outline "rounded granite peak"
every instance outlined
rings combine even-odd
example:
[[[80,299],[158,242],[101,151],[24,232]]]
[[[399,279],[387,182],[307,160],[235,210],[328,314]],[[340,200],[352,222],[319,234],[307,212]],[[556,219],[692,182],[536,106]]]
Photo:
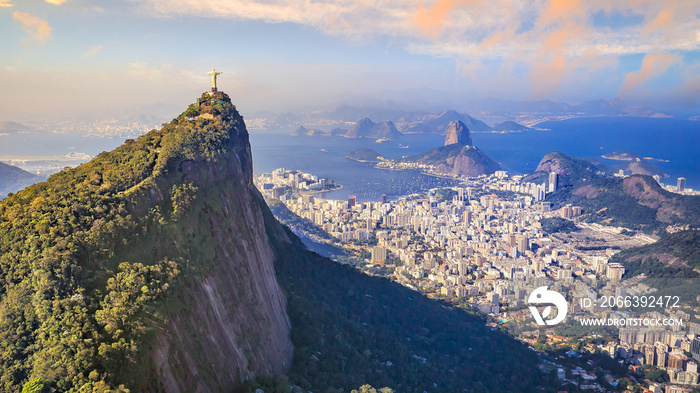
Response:
[[[453,144],[468,145],[472,145],[472,141],[469,130],[465,124],[461,121],[457,120],[450,123],[446,133],[445,146]]]

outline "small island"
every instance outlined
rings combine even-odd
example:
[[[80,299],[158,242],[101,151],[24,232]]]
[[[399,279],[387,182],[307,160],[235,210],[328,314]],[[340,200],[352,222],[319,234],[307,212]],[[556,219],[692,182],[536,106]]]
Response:
[[[367,148],[362,148],[349,152],[346,156],[346,158],[356,161],[361,162],[375,163],[387,160],[385,158],[375,151],[371,149]]]
[[[641,156],[631,151],[625,150],[623,151],[618,151],[602,155],[601,157],[605,159],[613,160],[618,161],[630,161],[642,158]]]
[[[511,121],[504,121],[504,122],[497,124],[492,127],[492,132],[502,132],[506,133],[519,132],[530,130],[530,128],[524,125]]]
[[[326,135],[323,131],[315,129],[308,129],[302,125],[290,134],[292,136],[321,136]]]
[[[651,157],[644,157],[634,152],[625,150],[623,151],[618,151],[602,155],[601,158],[617,161],[633,161],[644,160],[648,161],[669,162],[668,160],[663,159],[659,159]]]

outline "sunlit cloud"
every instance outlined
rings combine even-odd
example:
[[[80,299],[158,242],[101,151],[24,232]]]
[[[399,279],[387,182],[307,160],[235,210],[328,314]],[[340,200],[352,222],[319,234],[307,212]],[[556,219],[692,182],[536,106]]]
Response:
[[[682,57],[674,54],[666,53],[660,53],[656,54],[648,54],[642,59],[641,69],[626,74],[618,95],[623,96],[627,95],[644,84],[651,79],[661,75],[665,72],[672,66],[678,64],[682,61]]]
[[[661,29],[665,29],[671,26],[674,22],[673,13],[671,9],[662,9],[655,18],[650,21],[644,28],[643,32],[646,34]]]
[[[460,0],[438,0],[431,6],[427,7],[421,2],[412,17],[412,19],[423,33],[433,36],[437,36],[443,33],[445,28],[445,23],[452,12],[459,6],[463,6],[476,3],[478,1]]]
[[[8,7],[12,7],[14,5],[11,2],[11,0],[0,0],[0,8]]]
[[[539,18],[538,23],[545,25],[554,24],[571,19],[573,17],[579,18],[581,17],[585,17],[586,13],[586,9],[581,0],[550,0],[546,5],[542,11]]]
[[[615,71],[621,55],[646,55],[642,69],[618,78],[621,94],[632,90],[664,72],[671,64],[679,62],[678,57],[669,53],[684,53],[700,49],[699,20],[700,2],[688,0],[623,0],[612,2],[605,0],[528,0],[517,2],[502,0],[418,0],[414,2],[399,0],[336,0],[303,1],[285,0],[248,1],[238,0],[129,0],[139,5],[142,12],[160,16],[200,16],[225,19],[262,21],[270,23],[294,23],[310,26],[326,34],[353,37],[375,37],[379,36],[402,37],[407,50],[412,53],[456,59],[456,73],[462,77],[480,78],[484,62],[500,62],[500,73],[517,66],[526,70],[528,89],[533,97],[542,97],[556,92],[572,79],[585,80],[605,70]],[[594,16],[601,13],[613,19],[632,14],[641,16],[638,21],[616,28],[595,25]]]
[[[95,56],[102,48],[102,45],[93,45],[95,46],[91,46],[85,53],[83,53],[82,57],[87,58]]]
[[[256,20],[274,23],[295,23],[311,26],[329,34],[376,36],[381,35],[408,37],[407,45],[414,50],[443,56],[492,58],[509,56],[513,52],[524,50],[532,53],[540,49],[540,43],[550,35],[552,29],[572,22],[585,28],[588,33],[585,37],[577,37],[566,49],[566,56],[579,55],[590,47],[595,47],[600,53],[613,54],[648,53],[650,49],[681,50],[696,50],[700,44],[696,38],[700,5],[691,1],[671,1],[667,3],[648,0],[624,0],[613,2],[598,0],[557,0],[512,2],[504,0],[420,0],[416,2],[397,0],[356,1],[352,0],[301,2],[290,0],[249,1],[227,0],[194,1],[190,0],[129,0],[141,6],[142,12],[163,16],[179,15],[241,20]],[[643,22],[630,25],[615,31],[594,26],[592,16],[599,12],[623,15],[633,13],[643,15]],[[649,33],[662,30],[674,34],[655,35],[649,38]],[[680,20],[675,14],[684,14]]]
[[[47,22],[39,18],[23,12],[15,11],[13,14],[13,19],[21,23],[23,31],[31,38],[43,44],[52,38],[52,29]]]
[[[43,0],[46,1],[48,3],[56,5],[60,5],[68,1],[69,0]]]

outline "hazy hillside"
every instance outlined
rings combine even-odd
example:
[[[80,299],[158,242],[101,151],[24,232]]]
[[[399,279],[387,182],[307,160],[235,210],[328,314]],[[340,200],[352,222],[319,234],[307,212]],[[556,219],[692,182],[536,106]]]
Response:
[[[5,197],[7,194],[15,192],[37,182],[44,180],[43,177],[25,171],[20,168],[0,162],[0,199]]]
[[[583,207],[583,220],[613,225],[619,225],[651,232],[664,232],[667,225],[682,224],[697,226],[700,221],[700,197],[680,195],[666,191],[650,176],[642,175],[633,175],[623,179],[608,177],[595,162],[565,155],[559,152],[552,152],[544,156],[535,172],[525,177],[525,180],[537,183],[546,182],[549,171],[558,173],[558,191],[548,195],[546,200],[553,203],[555,209],[567,204],[571,204]]]

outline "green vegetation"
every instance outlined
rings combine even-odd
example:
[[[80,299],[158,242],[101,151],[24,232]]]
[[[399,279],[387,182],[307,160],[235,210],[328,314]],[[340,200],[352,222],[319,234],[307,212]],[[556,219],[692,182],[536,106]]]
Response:
[[[146,380],[148,353],[154,333],[162,323],[167,299],[182,282],[179,274],[182,269],[192,278],[198,272],[198,262],[212,257],[213,247],[205,247],[201,250],[188,249],[192,244],[184,234],[201,223],[196,219],[188,223],[177,223],[196,202],[205,203],[197,188],[185,179],[198,162],[206,161],[211,165],[225,165],[225,158],[246,134],[238,134],[238,129],[245,130],[240,116],[223,93],[216,102],[204,94],[199,111],[213,115],[209,118],[186,119],[195,114],[191,109],[162,128],[125,143],[111,153],[102,153],[89,163],[59,173],[0,202],[0,370],[0,390],[7,391],[113,391],[140,390],[153,381]],[[181,244],[163,244],[163,240],[177,238]]]
[[[541,225],[544,232],[550,233],[568,233],[575,232],[579,230],[573,222],[569,220],[559,217],[553,217],[549,218],[544,218],[539,221]]]
[[[386,387],[378,390],[373,387],[370,385],[364,385],[359,388],[359,390],[355,389],[352,390],[351,393],[394,393],[394,390]]]
[[[306,391],[300,387],[292,383],[286,375],[264,375],[245,383],[242,389],[242,393],[255,393],[259,389],[266,393],[305,393]]]
[[[644,262],[649,259],[672,259],[681,263],[681,265],[692,269],[700,270],[700,231],[696,230],[689,230],[670,234],[651,244],[626,250],[614,256],[616,261],[628,262],[637,261]],[[661,275],[667,273],[662,271],[657,271],[657,275]]]
[[[650,233],[663,233],[668,224],[687,224],[696,227],[700,221],[700,197],[675,194],[664,190],[650,176],[634,175],[625,179],[613,178],[596,178],[584,181],[575,179],[573,185],[566,187],[547,197],[547,201],[552,202],[555,209],[568,204],[582,207],[583,211],[582,221],[595,222],[616,226],[622,226]]]
[[[386,386],[398,392],[449,391],[538,391],[538,386],[553,386],[551,382],[539,373],[537,356],[524,345],[499,331],[491,331],[483,318],[466,312],[447,303],[431,300],[420,294],[383,278],[367,276],[346,265],[341,265],[278,240],[275,247],[281,256],[277,264],[278,280],[289,297],[288,310],[293,326],[292,336],[295,352],[290,379],[312,391],[327,392],[349,391],[361,385]]]
[[[384,160],[384,159],[380,154],[373,150],[366,148],[362,148],[349,152],[345,157],[356,161],[365,162],[378,162]]]
[[[438,199],[438,203],[443,202],[448,202],[452,201],[453,197],[459,194],[455,191],[449,188],[441,188],[436,191],[436,196]]]
[[[646,365],[639,369],[636,374],[640,379],[648,379],[654,382],[664,383],[670,380],[668,373],[666,371],[662,370],[657,367],[653,365]]]
[[[700,294],[700,287],[696,284],[700,274],[700,230],[690,230],[679,232],[665,236],[655,243],[622,251],[612,258],[611,262],[623,263],[626,269],[625,277],[633,277],[640,274],[645,274],[648,278],[645,283],[660,290],[653,295],[680,296],[683,303],[697,305],[697,298]]]

